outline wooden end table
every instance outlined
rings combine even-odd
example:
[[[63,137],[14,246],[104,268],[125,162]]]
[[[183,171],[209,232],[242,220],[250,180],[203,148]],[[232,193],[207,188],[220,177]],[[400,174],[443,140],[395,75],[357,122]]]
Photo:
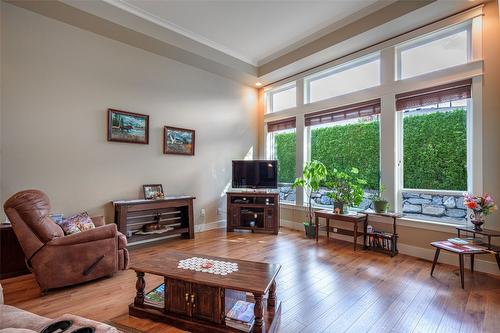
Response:
[[[316,243],[319,239],[319,218],[325,218],[326,222],[327,240],[329,241],[330,225],[330,220],[334,220],[348,222],[353,223],[353,230],[350,230],[338,228],[336,232],[343,235],[353,236],[354,242],[354,251],[356,251],[357,239],[358,236],[364,235],[364,233],[358,231],[358,224],[363,222],[366,226],[367,216],[366,214],[357,213],[353,214],[336,214],[329,210],[322,210],[314,212],[316,232]]]
[[[365,210],[361,212],[368,215],[366,216],[379,216],[387,218],[391,218],[393,221],[392,229],[392,233],[381,235],[380,237],[384,238],[391,242],[391,247],[388,251],[387,249],[370,246],[367,241],[367,237],[369,236],[368,229],[367,231],[368,221],[364,225],[364,245],[363,249],[368,250],[372,250],[387,253],[393,258],[398,252],[397,242],[399,237],[397,231],[397,219],[403,217],[403,214],[394,212],[378,213],[373,210]],[[374,235],[373,233],[369,235]]]
[[[484,229],[480,231],[476,230],[471,227],[456,227],[457,231],[457,234],[460,239],[461,235],[461,232],[465,232],[467,234],[472,234],[474,239],[475,237],[476,239],[476,234],[486,236],[488,240],[487,245],[489,250],[492,247],[491,242],[491,238],[498,237],[500,237],[500,231],[497,231]],[[497,261],[499,260],[497,256]],[[499,261],[499,265],[500,267],[500,263]]]
[[[255,303],[254,309],[255,319],[253,331],[261,333],[276,332],[279,325],[281,313],[281,302],[276,299],[276,283],[275,279],[281,268],[281,265],[232,259],[182,252],[173,251],[153,256],[132,265],[131,269],[135,270],[137,275],[136,290],[136,296],[133,303],[129,305],[129,314],[136,317],[149,319],[168,323],[179,328],[193,332],[208,332],[223,333],[240,331],[225,325],[225,315],[239,299]],[[178,268],[179,261],[193,257],[229,262],[238,264],[238,270],[224,276],[193,270]],[[160,308],[145,303],[145,273],[163,276],[165,285],[165,300],[164,307]],[[254,297],[247,297],[247,292],[251,293]]]

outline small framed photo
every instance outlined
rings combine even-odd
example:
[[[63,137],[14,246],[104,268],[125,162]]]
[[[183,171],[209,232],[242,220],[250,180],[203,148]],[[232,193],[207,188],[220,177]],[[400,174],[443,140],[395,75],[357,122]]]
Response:
[[[146,184],[148,185],[143,185],[144,199],[150,200],[151,199],[155,199],[163,197],[164,195],[163,189],[161,184]]]
[[[166,126],[164,128],[164,154],[195,155],[195,130],[186,129]]]
[[[112,109],[108,109],[108,141],[142,144],[149,144],[149,115],[135,113]]]

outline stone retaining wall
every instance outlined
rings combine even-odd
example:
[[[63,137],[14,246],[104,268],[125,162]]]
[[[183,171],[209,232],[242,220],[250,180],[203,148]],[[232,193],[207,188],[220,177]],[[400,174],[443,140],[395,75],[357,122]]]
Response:
[[[434,220],[457,222],[466,222],[467,209],[464,205],[463,200],[463,196],[453,195],[445,195],[427,194],[411,192],[403,192],[403,212],[406,216],[420,218],[429,217]]]
[[[463,197],[460,195],[447,195],[427,194],[412,192],[403,192],[403,212],[406,217],[456,223],[465,223],[467,214],[467,209],[463,203]],[[294,203],[296,199],[296,191],[291,188],[291,184],[279,184],[280,196],[280,200],[286,202]],[[312,194],[315,205],[332,206],[333,204],[332,200],[326,196],[328,189],[323,188]],[[363,210],[373,208],[371,198],[375,191],[365,191],[364,198],[360,206],[355,208]]]

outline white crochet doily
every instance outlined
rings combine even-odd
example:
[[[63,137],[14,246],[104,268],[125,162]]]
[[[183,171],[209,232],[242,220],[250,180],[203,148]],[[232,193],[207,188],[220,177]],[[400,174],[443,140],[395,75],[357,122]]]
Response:
[[[238,264],[236,263],[214,260],[203,258],[195,257],[191,257],[191,258],[180,260],[178,264],[177,268],[202,272],[219,275],[226,275],[238,271]]]

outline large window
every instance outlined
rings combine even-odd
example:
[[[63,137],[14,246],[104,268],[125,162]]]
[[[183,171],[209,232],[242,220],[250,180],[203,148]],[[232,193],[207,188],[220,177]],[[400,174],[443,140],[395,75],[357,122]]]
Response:
[[[267,112],[275,112],[291,108],[296,106],[296,87],[294,81],[293,83],[284,85],[271,90],[266,93],[267,103]]]
[[[380,85],[380,59],[379,54],[374,55],[345,64],[314,75],[305,79],[306,91],[306,103],[310,103],[337,96],[368,88],[375,86]]]
[[[295,122],[295,118],[290,118],[278,121],[268,123],[268,158],[277,160],[278,168],[278,186],[280,193],[280,200],[284,202],[295,203],[296,199],[296,191],[290,187],[296,177],[296,143]]]
[[[380,150],[379,146],[380,142],[379,121],[380,104],[378,100],[343,107],[306,116],[306,123],[309,127],[310,137],[310,159],[323,162],[330,173],[335,169],[339,171],[349,171],[354,167],[359,169],[359,177],[367,181],[364,199],[358,209],[368,209],[371,205],[370,197],[379,189]],[[326,195],[327,188],[323,187],[314,196],[313,200],[316,205],[328,206],[334,204]]]
[[[470,24],[438,33],[409,42],[397,47],[398,65],[398,79],[404,79],[427,73],[446,68],[466,63],[470,60],[470,49],[471,41]]]
[[[465,81],[444,86],[431,88],[426,91],[414,92],[399,96],[398,105],[402,112],[402,178],[403,212],[409,216],[448,222],[465,222],[466,211],[460,194],[468,190],[468,157],[467,128],[470,99],[470,81]]]

